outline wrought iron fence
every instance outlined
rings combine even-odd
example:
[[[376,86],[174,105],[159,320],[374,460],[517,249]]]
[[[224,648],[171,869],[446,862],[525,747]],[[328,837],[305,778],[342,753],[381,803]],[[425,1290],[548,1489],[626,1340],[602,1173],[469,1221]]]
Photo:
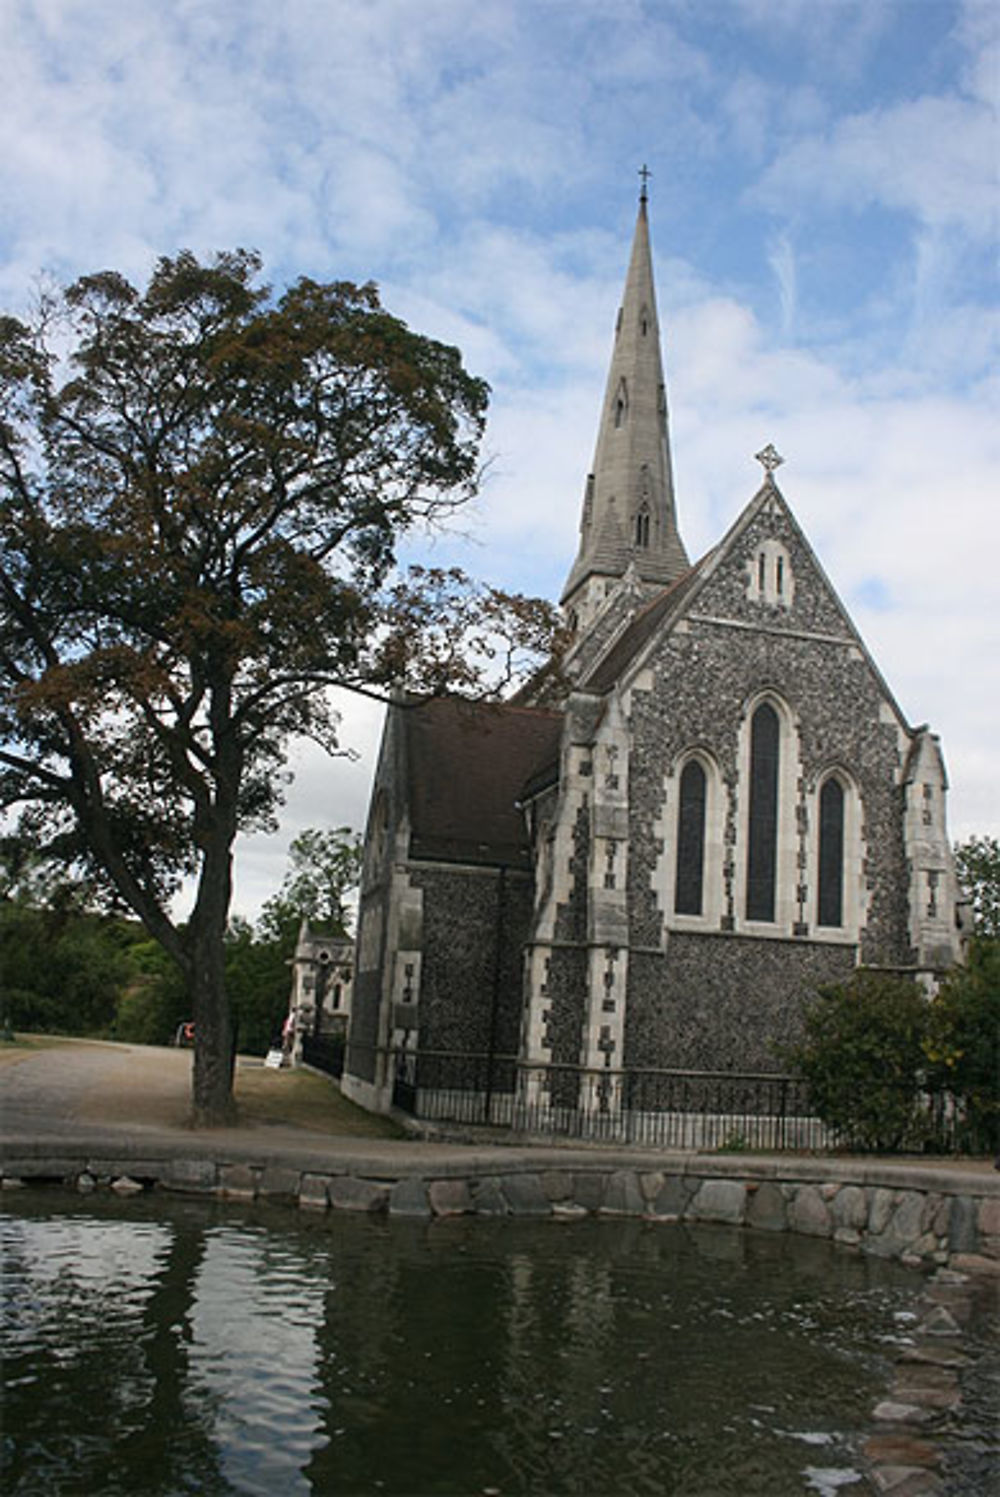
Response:
[[[302,1035],[302,1058],[304,1062],[334,1077],[340,1077],[343,1073],[345,1042],[343,1034],[322,1034],[314,1036]]]
[[[520,1132],[683,1148],[818,1148],[829,1144],[828,1129],[810,1113],[804,1083],[787,1076],[637,1069],[588,1068],[547,1063],[526,1063],[515,1057],[438,1051],[396,1052],[393,1103],[422,1119],[477,1125],[507,1126]]]
[[[765,1073],[698,1072],[647,1068],[614,1069],[525,1062],[514,1056],[444,1051],[396,1051],[394,1055],[394,1105],[424,1120],[505,1127],[524,1133],[685,1149],[778,1150],[870,1149],[872,1144],[844,1129],[834,1129],[816,1114],[806,1083],[795,1076]],[[897,1150],[975,1151],[986,1146],[955,1099],[938,1093],[920,1099],[911,1131],[894,1145]]]

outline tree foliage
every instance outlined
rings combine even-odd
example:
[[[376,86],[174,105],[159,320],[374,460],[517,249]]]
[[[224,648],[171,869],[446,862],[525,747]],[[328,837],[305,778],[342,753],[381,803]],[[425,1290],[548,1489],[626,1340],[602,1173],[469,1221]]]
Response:
[[[967,964],[952,969],[932,998],[913,980],[861,969],[847,983],[823,988],[806,1013],[803,1039],[784,1051],[784,1057],[808,1083],[813,1107],[846,1146],[886,1152],[960,1145],[970,1153],[1000,1148],[1000,943],[976,938],[971,944]]]
[[[278,1036],[288,1008],[291,983],[291,965],[302,920],[330,935],[349,936],[351,915],[348,900],[359,879],[361,864],[361,837],[347,826],[330,829],[308,828],[291,841],[288,866],[280,891],[265,904],[256,927],[243,920],[232,920],[227,937],[226,952],[227,989],[234,1007],[240,1051],[263,1054]]]
[[[945,978],[929,1009],[925,1049],[931,1068],[932,1085],[959,1097],[972,1135],[982,1140],[994,1151],[1000,1149],[1000,940],[976,937],[971,942],[966,964],[953,970]]]
[[[785,1056],[808,1083],[811,1100],[818,1115],[849,1145],[866,1150],[893,1151],[915,1136],[920,1113],[921,1076],[926,1063],[923,1047],[927,999],[916,983],[893,975],[861,969],[846,983],[823,987],[806,1014],[802,1041],[788,1049]]]
[[[141,1044],[171,1044],[181,1023],[192,1017],[183,974],[162,947],[147,937],[139,923],[93,909],[88,889],[65,879],[57,865],[46,865],[9,839],[0,839],[0,1025],[21,1030],[96,1036]],[[360,837],[347,827],[306,830],[291,842],[288,868],[279,893],[266,904],[257,926],[238,915],[230,920],[225,939],[225,978],[239,1051],[262,1056],[279,1033],[289,1002],[292,959],[302,919],[332,934],[348,935],[350,919],[348,900],[360,871]]]
[[[1000,941],[1000,840],[987,835],[982,837],[974,836],[955,846],[955,857],[959,881],[971,899],[974,929],[978,936]]]
[[[286,943],[294,941],[302,921],[331,935],[346,937],[350,934],[351,914],[347,900],[361,877],[362,838],[347,826],[333,829],[306,828],[289,845],[289,867],[279,892],[264,904],[259,924],[262,935]]]
[[[467,664],[476,655],[486,670],[517,656],[492,643],[504,623],[531,648],[544,632],[544,611],[444,572],[398,581],[393,571],[399,538],[465,501],[475,490],[488,389],[462,367],[458,351],[417,335],[383,309],[374,286],[302,279],[278,296],[260,283],[257,256],[236,250],[203,265],[187,252],[159,262],[143,291],[112,271],[84,277],[42,306],[31,325],[0,318],[0,807],[17,808],[25,837],[70,861],[138,916],[181,971],[197,1025],[193,1103],[201,1121],[222,1121],[231,1114],[230,1026],[223,979],[233,843],[238,830],[273,825],[287,740],[305,734],[336,750],[336,719],[327,687],[383,690],[394,683],[441,691],[454,675],[466,690],[479,679]],[[185,874],[195,880],[193,906],[181,924],[170,900]],[[426,597],[436,591],[432,647],[425,651]],[[480,648],[464,655],[456,641],[472,631]]]

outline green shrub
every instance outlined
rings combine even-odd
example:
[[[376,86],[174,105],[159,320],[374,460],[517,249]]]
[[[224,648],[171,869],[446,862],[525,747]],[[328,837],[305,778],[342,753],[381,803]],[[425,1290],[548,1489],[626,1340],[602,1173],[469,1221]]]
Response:
[[[805,1015],[803,1040],[784,1052],[784,1057],[808,1083],[812,1104],[818,1116],[834,1130],[841,1144],[858,1149],[888,1152],[904,1147],[922,1147],[929,1125],[924,1104],[927,1062],[924,1046],[928,1022],[929,1002],[917,983],[892,975],[861,969],[846,983],[821,989],[817,999]]]
[[[1000,1150],[1000,940],[981,938],[972,941],[966,965],[950,972],[929,1007],[925,1050],[932,1087],[952,1094],[967,1132],[966,1146],[983,1152]]]

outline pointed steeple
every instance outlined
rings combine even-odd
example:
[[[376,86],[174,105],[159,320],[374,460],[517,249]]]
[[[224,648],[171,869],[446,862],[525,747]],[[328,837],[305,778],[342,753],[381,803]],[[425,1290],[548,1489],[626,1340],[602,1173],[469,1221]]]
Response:
[[[609,579],[621,579],[631,565],[643,585],[667,585],[689,567],[677,527],[668,431],[667,409],[650,246],[645,171],[622,306],[618,314],[614,344],[592,470],[586,481],[579,551],[563,593],[562,604],[585,625],[603,599]]]

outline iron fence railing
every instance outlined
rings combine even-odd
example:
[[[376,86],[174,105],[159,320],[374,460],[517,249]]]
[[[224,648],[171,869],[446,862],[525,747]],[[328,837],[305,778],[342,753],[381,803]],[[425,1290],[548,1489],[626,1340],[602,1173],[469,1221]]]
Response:
[[[525,1062],[514,1056],[427,1050],[391,1052],[394,1105],[423,1120],[502,1127],[529,1134],[693,1149],[826,1150],[833,1148],[872,1148],[872,1143],[823,1121],[812,1104],[806,1082],[792,1075],[633,1068],[620,1069]],[[916,1099],[911,1129],[891,1146],[897,1150],[976,1151],[984,1146],[956,1099],[937,1093]]]
[[[341,1077],[344,1065],[345,1040],[343,1034],[302,1035],[302,1058],[305,1063],[334,1077]]]

